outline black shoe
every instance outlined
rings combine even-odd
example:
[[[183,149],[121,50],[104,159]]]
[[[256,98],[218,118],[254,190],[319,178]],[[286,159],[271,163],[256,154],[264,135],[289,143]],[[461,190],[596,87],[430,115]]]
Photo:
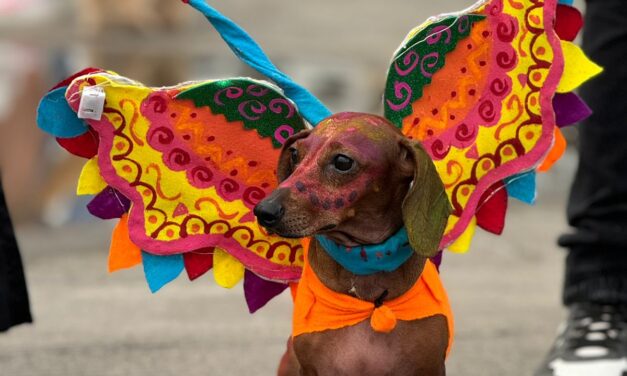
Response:
[[[561,325],[556,341],[541,366],[536,372],[534,376],[627,376],[627,305],[601,305],[584,303],[570,305],[570,313],[566,322]]]

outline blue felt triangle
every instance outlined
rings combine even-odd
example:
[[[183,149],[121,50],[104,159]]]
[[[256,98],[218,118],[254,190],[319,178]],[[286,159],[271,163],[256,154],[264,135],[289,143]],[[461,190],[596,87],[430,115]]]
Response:
[[[39,127],[46,132],[61,138],[70,138],[82,135],[88,131],[88,128],[84,121],[78,118],[76,113],[71,108],[67,102],[65,95],[67,87],[60,87],[49,92],[43,97],[39,104],[37,111],[37,123]]]
[[[162,256],[155,255],[142,251],[142,258],[145,277],[152,293],[156,292],[165,285],[175,279],[184,270],[184,262],[181,254]]]
[[[532,204],[535,202],[537,193],[536,188],[536,171],[530,171],[522,174],[515,175],[505,179],[505,183],[508,195],[525,203]]]
[[[559,4],[563,4],[571,6],[573,6],[574,0],[559,0],[558,2]]]
[[[330,110],[325,107],[320,100],[281,71],[274,65],[260,47],[247,32],[208,4],[203,0],[190,0],[186,2],[205,16],[238,58],[259,72],[273,81],[284,91],[286,96],[296,103],[299,111],[306,120],[315,125],[325,118],[331,115]]]

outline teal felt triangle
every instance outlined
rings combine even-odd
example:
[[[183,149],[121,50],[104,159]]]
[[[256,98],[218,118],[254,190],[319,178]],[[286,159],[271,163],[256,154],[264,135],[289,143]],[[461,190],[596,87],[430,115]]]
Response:
[[[184,262],[181,254],[162,256],[155,255],[142,251],[142,259],[145,276],[151,292],[155,293],[165,285],[178,277],[178,275],[184,270]]]
[[[59,87],[47,93],[40,102],[37,111],[37,123],[40,129],[59,138],[70,138],[82,135],[88,131],[88,128],[84,121],[78,118],[76,113],[72,109],[67,102],[65,95],[67,87]]]
[[[537,194],[536,185],[536,171],[530,171],[524,173],[515,175],[505,179],[505,183],[508,195],[530,205],[535,203]]]

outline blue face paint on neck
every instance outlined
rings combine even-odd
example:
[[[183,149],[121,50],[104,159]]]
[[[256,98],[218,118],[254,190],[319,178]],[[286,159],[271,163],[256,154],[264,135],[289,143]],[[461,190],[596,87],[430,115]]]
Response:
[[[316,239],[333,259],[346,269],[357,275],[368,275],[380,272],[390,272],[395,270],[408,260],[414,251],[409,244],[406,228],[402,227],[399,231],[382,243],[371,245],[363,245],[352,247],[348,247],[337,244],[325,236],[320,235],[316,235]]]

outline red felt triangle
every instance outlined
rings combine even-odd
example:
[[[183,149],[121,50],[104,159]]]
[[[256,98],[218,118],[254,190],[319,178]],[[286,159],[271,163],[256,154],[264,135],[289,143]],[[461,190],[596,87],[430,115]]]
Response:
[[[90,159],[97,154],[99,142],[98,134],[91,128],[87,132],[79,136],[71,138],[56,138],[57,142],[65,149],[72,154],[84,158]]]
[[[204,274],[212,268],[213,264],[213,254],[214,248],[205,248],[183,254],[184,265],[189,278],[192,281],[198,278]]]
[[[82,70],[69,77],[58,83],[48,91],[51,91],[58,88],[66,86],[69,86],[74,79],[83,75],[96,72],[101,72],[104,70],[97,68],[90,67]]]
[[[557,9],[555,26],[555,30],[559,38],[566,41],[573,41],[576,37],[583,25],[583,18],[580,12],[574,7],[563,4],[558,4]]]
[[[508,195],[505,186],[502,182],[498,182],[489,188],[483,195],[480,202],[479,208],[476,213],[477,225],[487,231],[499,235],[503,232],[505,221],[505,217],[507,209]]]

